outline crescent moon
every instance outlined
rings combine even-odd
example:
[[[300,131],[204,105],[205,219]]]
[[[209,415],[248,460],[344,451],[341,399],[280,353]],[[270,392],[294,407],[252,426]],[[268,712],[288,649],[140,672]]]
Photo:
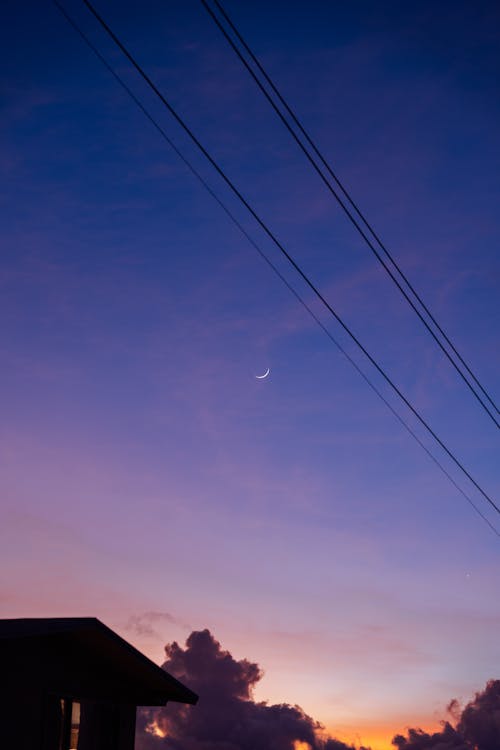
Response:
[[[266,371],[263,375],[255,375],[256,379],[262,379],[266,378],[269,374],[270,372],[270,368],[268,367]]]

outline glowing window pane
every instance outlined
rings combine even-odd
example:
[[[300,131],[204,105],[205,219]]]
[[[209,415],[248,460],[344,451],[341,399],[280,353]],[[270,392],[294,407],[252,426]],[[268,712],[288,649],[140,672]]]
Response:
[[[80,703],[77,701],[73,701],[71,707],[71,720],[70,737],[69,750],[78,750],[78,742],[80,723]]]

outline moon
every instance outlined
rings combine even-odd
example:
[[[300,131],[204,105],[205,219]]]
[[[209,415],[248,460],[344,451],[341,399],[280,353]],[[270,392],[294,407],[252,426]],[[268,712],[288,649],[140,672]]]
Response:
[[[255,375],[256,379],[266,379],[270,372],[270,368],[268,367],[266,371],[263,375]]]

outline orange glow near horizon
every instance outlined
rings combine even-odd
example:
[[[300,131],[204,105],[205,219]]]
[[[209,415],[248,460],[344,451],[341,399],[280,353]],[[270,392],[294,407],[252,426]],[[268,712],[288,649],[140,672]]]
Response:
[[[401,730],[396,730],[392,727],[386,727],[368,728],[361,732],[348,732],[344,733],[337,730],[331,730],[331,735],[336,738],[348,744],[353,744],[357,746],[363,745],[368,747],[372,750],[395,750],[390,740]]]
[[[342,728],[331,726],[326,728],[326,734],[336,738],[348,744],[354,744],[356,747],[360,745],[366,746],[374,750],[395,750],[391,739],[398,734],[405,734],[408,726],[417,726],[427,732],[439,731],[440,727],[439,723],[434,718],[427,721],[410,721],[402,719],[400,723],[382,723],[378,724],[353,727],[342,726]]]

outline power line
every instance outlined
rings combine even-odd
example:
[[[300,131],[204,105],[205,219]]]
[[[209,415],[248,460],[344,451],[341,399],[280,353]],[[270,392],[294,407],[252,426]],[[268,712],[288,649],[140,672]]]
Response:
[[[447,358],[496,426],[500,428],[499,422],[455,361],[389,267],[354,215],[349,209],[316,162],[264,86],[220,21],[206,0],[200,1],[247,70],[297,144],[356,229],[414,311]],[[218,0],[213,0],[216,6],[270,87],[337,185],[357,215],[383,252],[420,305],[497,413],[500,413],[494,402],[473,373],[413,286],[352,199],[295,114],[279,91]]]
[[[402,270],[342,184],[301,123],[236,27],[219,1],[213,1],[277,97],[308,142],[346,198],[349,203],[422,307],[495,410],[500,413],[494,402],[463,359]],[[410,300],[363,231],[333,188],[329,183],[273,101],[206,1],[201,0],[203,5],[270,103],[299,146],[334,196],[356,228],[360,233],[385,269],[460,375],[486,410],[497,426],[500,426],[438,339]]]
[[[57,0],[52,0],[67,20],[92,50],[107,69],[118,82],[192,173],[196,177],[274,272],[303,306],[328,337],[353,366],[371,388],[444,474],[490,527],[496,535],[500,536],[498,531],[447,471],[365,374],[357,364],[336,340],[330,332],[313,311],[265,254],[240,223],[215,193],[206,181],[184,156],[131,90],[114,70],[82,31]],[[461,465],[458,461],[430,429],[409,403],[406,402],[409,407],[476,487],[497,511],[500,512],[495,504]],[[83,0],[121,49],[125,49],[87,1]],[[331,311],[352,338],[358,343],[355,338],[335,313]],[[377,368],[394,389],[398,390],[377,365]],[[136,69],[140,70],[131,56],[126,53]],[[301,275],[314,290],[311,283],[299,269]],[[264,226],[252,210],[248,207],[260,224]],[[266,233],[274,239],[273,235],[266,229]],[[226,182],[236,191],[226,177]],[[143,79],[146,74],[141,72]],[[184,125],[185,131],[190,133]],[[180,120],[176,114],[176,120]],[[362,349],[370,359],[369,355]]]
[[[81,0],[131,63],[139,74],[156,95],[193,142],[256,221],[313,292],[365,355],[376,369],[448,455],[496,511],[500,514],[500,509],[434,431],[366,349],[292,257],[248,202],[184,121],[120,40],[88,0]]]
[[[500,514],[500,509],[448,448],[372,356],[333,308],[273,233],[248,202],[230,179],[180,116],[124,45],[118,38],[88,0],[81,0],[131,63],[139,74],[156,95],[189,137],[256,221],[313,292],[365,355],[376,369],[448,455],[496,511]]]

